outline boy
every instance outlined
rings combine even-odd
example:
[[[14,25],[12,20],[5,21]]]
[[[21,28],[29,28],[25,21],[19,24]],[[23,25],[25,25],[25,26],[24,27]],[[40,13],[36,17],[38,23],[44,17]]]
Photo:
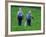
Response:
[[[30,10],[26,16],[27,24],[29,27],[31,24],[31,18],[33,18]]]
[[[23,9],[19,8],[18,15],[18,22],[19,26],[22,25],[22,21],[23,17],[22,10]]]

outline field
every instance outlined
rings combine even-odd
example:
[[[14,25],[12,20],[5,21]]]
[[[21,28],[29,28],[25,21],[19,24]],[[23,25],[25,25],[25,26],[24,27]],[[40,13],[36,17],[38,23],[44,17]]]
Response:
[[[12,5],[11,8],[11,31],[29,31],[34,30],[32,31],[36,30],[40,30],[41,28],[41,7],[33,7],[29,6],[31,7],[23,6],[22,7],[22,9],[24,17],[23,16],[22,26],[19,26],[18,24],[17,13],[19,9],[19,7],[21,7],[21,6],[17,6]],[[31,20],[32,22],[31,21],[31,26],[27,26],[27,24],[25,27],[26,18],[25,18],[27,13],[30,9],[32,13],[32,16],[35,18]]]

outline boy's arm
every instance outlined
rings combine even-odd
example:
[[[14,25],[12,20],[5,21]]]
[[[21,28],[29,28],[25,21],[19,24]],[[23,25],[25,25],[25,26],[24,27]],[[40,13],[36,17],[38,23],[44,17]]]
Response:
[[[35,18],[33,17],[31,13],[32,20],[33,19]]]

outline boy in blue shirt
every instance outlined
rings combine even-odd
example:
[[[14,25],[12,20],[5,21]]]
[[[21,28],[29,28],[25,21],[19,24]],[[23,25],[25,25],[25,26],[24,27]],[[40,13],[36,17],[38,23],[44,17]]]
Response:
[[[22,10],[23,9],[19,8],[18,15],[18,21],[19,27],[22,23],[23,15],[22,13]]]
[[[31,19],[33,18],[30,10],[26,16],[27,24],[29,27],[31,24]]]

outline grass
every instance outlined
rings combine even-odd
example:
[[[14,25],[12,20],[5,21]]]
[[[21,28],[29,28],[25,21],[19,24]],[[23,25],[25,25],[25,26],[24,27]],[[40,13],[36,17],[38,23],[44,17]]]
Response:
[[[40,30],[41,28],[41,8],[39,7],[22,7],[23,15],[24,15],[23,20],[22,26],[18,26],[17,13],[19,9],[19,7],[17,6],[11,6],[11,31],[27,31],[34,30],[32,31],[36,30]],[[24,26],[25,24],[26,18],[25,18],[27,13],[30,9],[32,13],[32,16],[35,18],[33,19],[32,20],[31,26]]]

